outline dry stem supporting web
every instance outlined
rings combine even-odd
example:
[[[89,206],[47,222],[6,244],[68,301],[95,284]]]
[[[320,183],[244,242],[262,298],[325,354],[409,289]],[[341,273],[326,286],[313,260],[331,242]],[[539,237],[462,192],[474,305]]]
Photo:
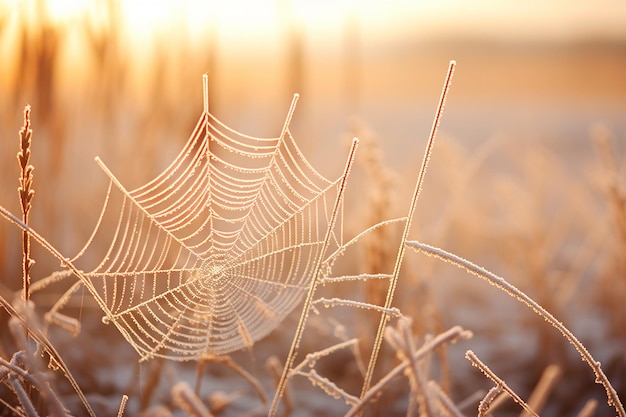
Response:
[[[447,73],[429,137],[426,149],[409,208],[407,216],[398,220],[404,222],[404,231],[400,242],[394,267],[393,273],[387,276],[389,280],[389,284],[384,305],[380,306],[348,300],[330,299],[323,299],[313,300],[318,282],[315,277],[306,297],[296,332],[271,406],[269,412],[269,416],[275,416],[278,410],[279,403],[286,387],[286,382],[290,375],[294,361],[304,330],[310,310],[316,304],[329,305],[344,305],[376,311],[381,313],[380,320],[364,379],[360,398],[364,398],[369,390],[382,343],[384,330],[390,319],[393,315],[398,315],[398,309],[391,308],[405,251],[405,242],[411,227],[411,223],[421,189],[437,131],[441,118],[446,97],[449,90],[456,65],[456,61],[450,61]],[[350,276],[337,279],[327,278],[326,282],[349,280],[358,278],[354,276]],[[381,225],[397,221],[393,220],[383,222],[370,228],[364,233],[373,230]],[[368,275],[366,279],[377,279],[382,278],[380,274]],[[350,158],[344,174],[344,181],[350,170]],[[354,242],[361,234],[343,246],[343,249]]]

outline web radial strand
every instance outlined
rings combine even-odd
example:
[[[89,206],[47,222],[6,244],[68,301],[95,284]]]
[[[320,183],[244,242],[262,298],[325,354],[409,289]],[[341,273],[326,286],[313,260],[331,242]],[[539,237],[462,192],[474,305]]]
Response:
[[[181,152],[163,172],[150,182],[130,191],[100,162],[113,184],[94,235],[88,242],[109,241],[110,245],[100,252],[88,245],[76,257],[77,263],[98,265],[85,275],[104,306],[105,320],[115,325],[145,361],[157,356],[180,360],[197,358],[207,353],[223,354],[249,346],[272,331],[300,302],[316,272],[335,201],[338,195],[340,179],[332,182],[320,175],[303,157],[288,128],[289,117],[279,138],[258,138],[235,132],[205,111]],[[331,233],[331,241],[340,246],[340,233]]]

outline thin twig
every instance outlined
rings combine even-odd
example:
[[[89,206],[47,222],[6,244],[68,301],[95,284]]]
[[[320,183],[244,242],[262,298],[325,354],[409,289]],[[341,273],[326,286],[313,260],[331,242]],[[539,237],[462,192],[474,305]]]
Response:
[[[182,381],[174,385],[171,390],[172,399],[175,404],[183,410],[191,417],[212,417],[211,413],[186,382]]]
[[[336,399],[343,399],[346,404],[352,406],[357,405],[359,398],[349,394],[327,378],[323,377],[313,369],[309,369],[307,372],[298,371],[294,374],[306,377],[310,381],[312,385],[316,386],[323,390],[327,395]]]
[[[412,372],[413,383],[415,390],[414,394],[420,406],[421,410],[420,414],[429,417],[435,417],[436,415],[431,399],[431,395],[428,395],[427,378],[419,363],[411,353],[415,348],[415,343],[411,332],[410,323],[410,319],[404,318],[399,320],[399,332],[400,330],[406,357],[410,364],[410,368]]]
[[[117,417],[123,417],[126,405],[127,402],[129,397],[128,396],[124,394],[122,397],[118,411]]]
[[[450,329],[440,334],[420,347],[417,351],[413,353],[413,357],[417,360],[437,349],[441,345],[447,343],[455,343],[459,338],[467,339],[471,337],[472,333],[458,326],[455,326]],[[346,413],[345,417],[351,417],[361,412],[362,408],[371,400],[392,380],[407,369],[409,362],[405,360],[394,368],[369,389],[365,394],[361,396],[359,403],[354,406]]]
[[[528,402],[529,406],[538,413],[541,413],[550,393],[556,385],[561,375],[561,371],[558,365],[549,365],[543,372],[541,377],[529,397]],[[528,417],[527,413],[522,413],[520,417]]]
[[[458,406],[454,404],[451,399],[435,381],[431,380],[428,383],[428,388],[429,394],[435,396],[439,401],[440,406],[447,415],[454,417],[465,417],[463,413],[460,411]]]
[[[358,345],[359,340],[357,338],[354,338],[341,342],[327,348],[306,355],[305,359],[297,366],[293,367],[292,372],[297,372],[303,370],[307,366],[311,368],[315,366],[315,365],[318,360],[346,347],[352,347]]]
[[[274,378],[274,382],[277,387],[281,377],[283,369],[277,356],[272,356],[266,360],[266,369],[268,369]],[[293,403],[291,398],[291,394],[288,386],[286,386],[283,395],[283,410],[282,417],[286,417],[290,415],[293,410]]]
[[[578,414],[577,417],[592,417],[594,414],[598,404],[598,401],[594,399],[589,399]]]
[[[322,274],[323,258],[328,248],[333,229],[335,225],[340,207],[343,202],[343,197],[349,175],[351,171],[359,141],[358,138],[353,138],[347,161],[344,170],[343,174],[340,178],[340,182],[338,191],[331,214],[323,243],[319,251],[320,255],[317,261],[314,274],[305,299],[301,314],[291,346],[284,365],[283,372],[279,381],[268,415],[270,417],[275,416],[281,399],[285,389],[287,380],[303,335],[305,326],[312,306],[314,296],[318,286],[323,278]]]
[[[494,411],[502,402],[501,398],[509,398],[508,394],[503,391],[502,387],[498,386],[494,386],[486,393],[483,399],[479,402],[478,407],[478,417],[485,417],[489,411]]]
[[[456,61],[450,61],[449,66],[438,105],[418,176],[408,213],[400,245],[394,267],[393,275],[387,293],[384,306],[384,310],[390,310],[397,285],[400,271],[405,252],[405,247],[404,242],[407,240],[415,210],[417,201],[421,192],[427,168],[432,152],[436,135],[442,115],[447,95],[448,94],[456,65]],[[378,328],[364,381],[362,386],[361,395],[361,399],[369,389],[381,346],[384,334],[384,330],[391,316],[386,312],[382,312]]]
[[[35,328],[31,330],[30,335],[45,352],[49,355],[51,363],[60,369],[78,396],[90,417],[97,417],[89,404],[79,385],[72,375],[56,349],[44,334],[39,329]],[[21,322],[24,327],[28,326],[28,322],[5,298],[0,295],[0,306],[5,309],[10,316],[15,317]],[[2,208],[0,205],[0,213],[2,212]]]
[[[386,309],[383,307],[364,302],[352,300],[336,298],[330,298],[330,299],[321,297],[312,302],[312,305],[322,304],[325,308],[333,307],[346,306],[355,308],[359,308],[368,310],[372,310],[387,314],[391,317],[399,317],[401,314],[399,309],[394,307]]]
[[[482,373],[490,379],[499,387],[503,390],[507,392],[510,397],[517,403],[529,414],[535,417],[538,417],[537,413],[529,407],[527,403],[520,398],[513,390],[486,365],[475,355],[473,351],[468,350],[465,355],[468,360],[475,366],[480,369]]]
[[[253,388],[256,391],[257,395],[263,404],[267,404],[268,400],[264,390],[259,381],[254,376],[232,360],[228,355],[222,356],[207,355],[200,359],[198,367],[195,393],[199,394],[201,374],[204,368],[207,363],[216,363],[225,365],[237,373],[247,381]]]
[[[39,416],[29,397],[17,377],[14,373],[10,373],[8,377],[11,387],[18,399],[26,416],[29,417],[39,417]]]

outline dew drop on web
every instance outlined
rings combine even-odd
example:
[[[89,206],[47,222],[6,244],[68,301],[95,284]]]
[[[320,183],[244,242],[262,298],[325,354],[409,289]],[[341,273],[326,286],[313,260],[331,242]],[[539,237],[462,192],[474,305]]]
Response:
[[[51,356],[50,359],[48,366],[49,368],[50,369],[54,371],[58,371],[60,368],[59,364],[56,359]]]

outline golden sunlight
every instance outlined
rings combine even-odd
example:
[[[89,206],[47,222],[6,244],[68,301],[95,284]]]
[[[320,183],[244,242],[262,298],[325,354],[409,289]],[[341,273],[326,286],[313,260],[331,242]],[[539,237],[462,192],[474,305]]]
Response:
[[[488,363],[525,396],[536,415],[626,415],[601,399],[596,360],[586,373],[574,350],[537,316],[516,307],[515,301],[465,276],[465,269],[510,292],[503,279],[541,301],[515,295],[536,311],[551,310],[578,335],[616,384],[606,392],[626,394],[626,263],[626,0],[0,0],[0,381],[0,417],[75,415],[105,416],[183,415],[182,395],[202,414],[250,415],[264,411],[271,393],[281,392],[292,375],[292,415],[345,415],[355,403],[369,415],[417,413],[427,403],[456,415],[479,405],[476,387],[489,385],[470,365]],[[416,372],[390,380],[406,352],[423,351],[428,390],[416,393]],[[427,176],[419,169],[433,124],[441,127]],[[57,373],[27,355],[35,337],[57,366]],[[454,60],[459,64],[442,119],[442,84],[450,86]],[[445,342],[471,333],[476,337],[442,352]],[[531,399],[539,390],[547,396],[544,410]],[[194,377],[191,360],[199,358],[195,390],[187,385]],[[9,316],[29,318],[18,332]],[[391,320],[382,343],[381,313]],[[500,279],[475,265],[497,268]],[[368,391],[373,370],[380,382]],[[516,413],[510,401],[503,413]],[[455,265],[437,265],[438,257]]]
[[[53,22],[66,23],[74,19],[80,18],[86,11],[89,7],[89,0],[47,0],[46,5],[46,13]]]
[[[469,3],[459,0],[448,0],[437,2],[402,0],[387,2],[376,0],[317,0],[234,0],[230,1],[214,0],[173,0],[155,2],[146,0],[99,2],[90,0],[0,0],[0,12],[16,10],[24,15],[44,15],[55,24],[69,24],[87,16],[98,21],[110,8],[120,15],[127,29],[126,35],[143,39],[157,33],[179,36],[187,35],[196,36],[217,33],[221,39],[234,42],[260,36],[274,36],[286,25],[296,25],[317,38],[335,35],[350,19],[358,19],[366,37],[385,38],[417,33],[421,36],[455,35],[471,33],[496,37],[502,36],[523,38],[562,37],[599,34],[622,37],[626,35],[626,29],[622,23],[626,15],[626,9],[621,0],[600,0],[591,4],[571,4],[563,1],[530,3],[515,0],[504,4],[495,0],[481,0]]]

